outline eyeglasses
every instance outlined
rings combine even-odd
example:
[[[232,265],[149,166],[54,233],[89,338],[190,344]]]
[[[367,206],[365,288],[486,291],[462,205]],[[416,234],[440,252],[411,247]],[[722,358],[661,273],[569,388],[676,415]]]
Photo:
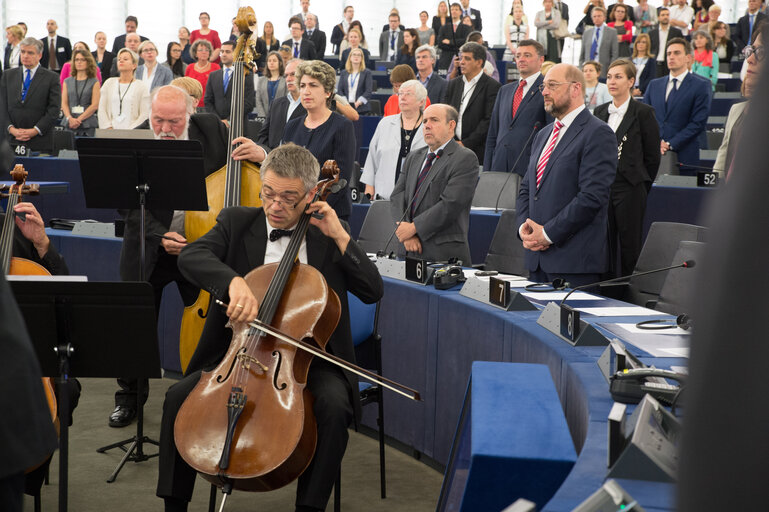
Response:
[[[294,209],[302,201],[295,198],[289,198],[283,195],[280,195],[273,191],[262,188],[260,193],[260,197],[263,202],[276,203],[279,207],[289,209]]]
[[[157,52],[157,50],[153,48],[146,48],[142,50],[142,53],[150,53]]]
[[[541,84],[538,88],[540,92],[544,92],[545,88],[552,90],[565,84],[571,84],[578,83],[574,81],[560,82],[556,82],[552,81],[545,83]]]
[[[747,59],[752,55],[756,55],[755,56],[757,62],[762,62],[764,58],[765,54],[765,47],[762,45],[746,45],[742,51],[743,56]]]

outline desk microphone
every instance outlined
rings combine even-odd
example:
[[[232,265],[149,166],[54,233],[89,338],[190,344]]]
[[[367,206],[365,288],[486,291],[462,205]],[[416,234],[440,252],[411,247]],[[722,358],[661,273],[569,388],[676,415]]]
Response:
[[[533,128],[528,138],[523,146],[521,146],[521,151],[518,156],[511,169],[510,170],[510,175],[514,174],[514,170],[523,154],[526,147],[527,147],[536,131],[540,129],[543,124],[537,120],[533,126]],[[498,207],[501,196],[511,176],[508,176],[502,186],[495,204],[495,213],[498,213],[499,211]]]
[[[636,273],[608,280],[578,286],[569,291],[559,304],[563,306],[568,297],[574,292],[578,290],[604,284],[615,283],[632,278],[656,273],[666,271],[677,268],[693,268],[695,265],[695,260],[687,260],[680,264],[648,271]]]
[[[692,168],[699,169],[716,172],[724,172],[724,170],[722,169],[717,169],[713,167],[702,166],[700,165],[696,165],[685,163],[679,162],[675,164],[675,165],[680,168]]]
[[[388,240],[383,249],[377,252],[377,258],[386,256],[386,250],[393,237],[397,231],[398,224],[403,221],[406,216],[406,214],[410,211],[411,205],[421,188],[427,180],[426,181],[426,177],[422,182],[416,189],[410,201],[408,202],[405,210],[399,221],[396,222],[396,227],[388,239]],[[439,149],[436,154],[435,161],[439,160],[442,156],[444,149]]]

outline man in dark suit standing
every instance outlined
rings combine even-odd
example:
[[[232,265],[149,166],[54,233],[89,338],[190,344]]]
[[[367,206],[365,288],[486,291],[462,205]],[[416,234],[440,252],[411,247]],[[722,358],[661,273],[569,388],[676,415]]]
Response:
[[[707,141],[705,132],[707,120],[710,112],[712,89],[708,82],[689,72],[688,67],[692,54],[692,48],[685,39],[679,38],[668,41],[667,50],[667,65],[669,69],[669,75],[652,80],[647,89],[643,101],[654,108],[661,135],[660,151],[663,156],[667,151],[676,151],[679,163],[686,164],[699,165],[699,149],[707,148]]]
[[[670,15],[668,7],[662,7],[658,14],[658,25],[649,33],[651,44],[651,48],[650,53],[656,56],[656,76],[665,76],[669,71],[667,66],[666,55],[667,43],[673,39],[678,38],[683,38],[682,32],[677,28],[670,25]]]
[[[145,221],[145,278],[139,276],[140,217],[139,210],[124,211],[125,227],[120,259],[120,274],[123,281],[149,281],[154,288],[156,311],[159,312],[163,289],[172,282],[176,282],[185,306],[190,306],[196,300],[199,290],[184,279],[177,268],[177,256],[187,244],[184,234],[184,212],[157,210],[147,210]],[[153,96],[149,123],[138,128],[152,128],[157,139],[172,140],[199,140],[203,148],[205,173],[210,174],[225,165],[227,158],[227,128],[210,113],[194,114],[195,108],[192,98],[183,90],[175,86],[168,85],[157,89]],[[115,407],[109,417],[109,426],[122,427],[129,425],[135,418],[139,399],[143,404],[148,396],[137,397],[138,379],[122,378],[117,380],[120,388],[115,394]],[[233,141],[241,144],[232,151],[233,159],[261,162],[266,155],[266,151],[247,138],[241,137]],[[149,392],[146,384],[144,390]]]
[[[516,66],[520,73],[520,80],[502,86],[496,99],[486,141],[484,160],[484,171],[513,172],[523,176],[528,166],[532,140],[531,133],[536,123],[542,127],[551,122],[552,118],[545,112],[543,99],[539,87],[543,81],[543,75],[539,72],[544,59],[545,48],[539,42],[532,40],[523,40],[518,45],[516,52]]]
[[[461,0],[462,12],[462,17],[468,16],[471,18],[473,25],[473,30],[478,31],[482,31],[482,23],[481,14],[479,10],[470,8],[470,0]]]
[[[453,107],[442,104],[435,104],[424,110],[424,138],[428,146],[409,153],[404,162],[402,171],[391,195],[392,217],[399,223],[395,234],[406,250],[399,253],[432,261],[445,261],[451,258],[460,259],[464,265],[471,265],[471,258],[468,240],[469,214],[472,198],[477,181],[477,159],[474,153],[453,140],[458,114]]]
[[[220,49],[221,69],[212,72],[209,76],[205,92],[204,103],[206,110],[215,113],[229,127],[229,122],[233,90],[232,83],[234,68],[233,64],[234,58],[233,52],[236,45],[235,41],[224,41]],[[252,78],[248,76],[245,80],[243,114],[245,120],[249,112],[253,110],[255,103],[254,87]]]
[[[417,48],[415,52],[415,56],[417,71],[417,78],[427,90],[429,100],[431,104],[442,103],[448,83],[448,82],[437,73],[434,68],[437,58],[437,54],[434,46],[426,44]]]
[[[400,18],[398,13],[390,13],[388,20],[389,24],[388,29],[381,32],[379,40],[379,60],[395,62],[399,51],[403,44],[403,32],[400,28]]]
[[[293,16],[295,17],[299,17],[308,29],[309,31],[309,27],[307,25],[307,19],[310,14],[309,10],[310,0],[300,0],[301,9],[303,9],[298,13]],[[315,17],[315,23],[316,21],[315,27],[317,28],[318,24],[317,23],[317,17]]]
[[[610,188],[614,180],[617,166],[617,149],[615,135],[607,125],[593,116],[584,106],[585,78],[579,68],[566,64],[558,64],[549,71],[544,80],[543,96],[545,108],[555,119],[554,123],[543,128],[535,137],[529,166],[521,184],[516,205],[518,233],[526,250],[525,262],[532,281],[551,282],[556,278],[564,278],[573,287],[597,281],[608,268],[607,222]]]
[[[439,70],[447,70],[455,57],[466,40],[468,35],[472,32],[473,28],[461,23],[462,14],[462,10],[459,3],[453,2],[450,7],[451,22],[443,25],[436,36],[436,44],[441,50],[441,54],[438,65]]]
[[[319,201],[307,206],[320,171],[317,161],[309,151],[293,144],[285,144],[271,152],[263,164],[262,208],[231,208],[223,210],[211,231],[185,249],[179,259],[180,270],[191,281],[203,289],[213,290],[215,297],[229,303],[228,309],[212,308],[202,337],[184,378],[167,391],[161,424],[158,496],[164,498],[167,511],[185,510],[191,498],[197,473],[178,454],[174,440],[174,424],[179,408],[200,378],[201,370],[213,368],[222,360],[231,342],[232,331],[225,326],[230,322],[238,332],[251,320],[257,317],[260,305],[242,276],[258,266],[279,261],[284,257],[291,235],[284,231],[296,226],[305,213],[319,213],[323,218],[312,218],[297,258],[320,272],[341,301],[340,319],[326,346],[328,351],[350,363],[355,360],[347,301],[348,291],[367,303],[374,303],[383,296],[383,282],[375,266],[349,234],[349,227],[340,220],[327,202]],[[357,378],[336,366],[316,357],[311,363],[307,377],[307,388],[314,398],[314,411],[317,424],[317,444],[312,462],[298,479],[295,508],[299,512],[325,510],[347,445],[349,423],[360,414]]]
[[[3,128],[8,135],[9,142],[13,145],[24,145],[33,150],[49,150],[53,147],[49,133],[58,117],[61,105],[61,89],[58,75],[40,65],[43,43],[35,38],[27,37],[20,44],[20,66],[5,72],[0,79],[0,117],[6,124]]]
[[[302,61],[299,59],[292,59],[286,64],[284,74],[286,82],[287,95],[274,100],[267,117],[261,129],[256,142],[261,145],[267,147],[271,150],[279,146],[282,140],[285,126],[289,120],[300,117],[306,113],[304,107],[302,106],[298,87],[295,78],[295,73],[298,66]]]
[[[582,39],[582,51],[580,55],[580,67],[587,61],[598,61],[601,65],[601,77],[605,78],[609,64],[615,60],[619,55],[619,50],[617,32],[614,28],[610,27],[605,23],[606,17],[606,10],[602,7],[598,6],[594,6],[591,13],[591,16],[594,26],[585,29]]]
[[[314,45],[316,50],[316,57],[321,59],[325,56],[326,41],[327,41],[325,32],[319,30],[317,23],[318,23],[316,14],[308,13],[306,20],[306,28],[305,37],[311,41]]]
[[[475,153],[480,164],[483,164],[486,139],[496,98],[501,85],[483,72],[486,56],[486,49],[478,43],[469,42],[462,46],[461,50],[460,67],[462,71],[462,76],[451,80],[447,88],[445,102],[455,108],[459,113],[459,121],[456,130],[456,138],[460,143]]]
[[[607,72],[607,86],[614,101],[597,106],[594,111],[595,116],[608,124],[616,134],[618,153],[617,173],[611,189],[609,212],[609,241],[612,268],[620,255],[620,268],[614,273],[618,277],[632,274],[643,246],[643,223],[648,193],[657,174],[660,160],[659,141],[659,128],[652,108],[639,101],[633,101],[631,93],[636,77],[636,68],[629,59],[617,59]]]
[[[116,37],[113,43],[112,52],[116,57],[118,51],[126,46],[126,35],[132,33],[136,33],[138,26],[138,18],[134,16],[128,16],[125,20],[125,24],[126,34],[121,35]],[[144,36],[139,36],[140,38],[139,44],[144,41],[149,39]],[[117,76],[113,74],[112,76]]]
[[[316,60],[316,49],[313,43],[304,36],[304,25],[299,18],[292,18],[289,23],[292,38],[285,41],[281,45],[291,48],[291,56],[294,58],[299,58],[303,60]]]
[[[43,46],[43,51],[40,65],[58,73],[59,73],[64,63],[70,61],[72,52],[71,44],[68,38],[56,34],[58,26],[55,20],[49,18],[47,25],[48,37],[41,39]]]
[[[748,0],[748,12],[738,20],[736,25],[736,29],[732,35],[732,39],[735,44],[735,48],[738,53],[741,52],[744,47],[750,43],[753,33],[759,22],[766,19],[766,15],[762,10],[764,2],[760,0]]]

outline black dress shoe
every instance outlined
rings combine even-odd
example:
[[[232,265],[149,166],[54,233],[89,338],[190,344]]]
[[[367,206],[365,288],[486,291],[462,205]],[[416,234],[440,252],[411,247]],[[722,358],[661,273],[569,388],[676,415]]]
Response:
[[[124,427],[130,424],[136,416],[136,408],[122,405],[117,405],[109,417],[109,427]]]

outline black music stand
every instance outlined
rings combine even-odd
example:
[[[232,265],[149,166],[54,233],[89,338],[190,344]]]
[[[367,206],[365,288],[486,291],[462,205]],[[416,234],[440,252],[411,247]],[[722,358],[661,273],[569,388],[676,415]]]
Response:
[[[148,208],[167,218],[157,221],[170,223],[174,210],[208,211],[202,145],[197,141],[77,138],[77,148],[87,208],[140,209],[139,242],[139,280],[147,281],[145,260],[146,254],[146,219],[145,212]],[[143,435],[143,408],[144,382],[139,378],[137,389],[137,436],[97,449],[101,453],[120,446],[127,454],[107,481],[113,483],[126,460],[143,461],[150,457],[143,453],[143,443],[148,442],[158,446],[158,442]],[[125,377],[137,377],[125,373]],[[130,454],[135,447],[136,455]]]
[[[44,376],[57,376],[59,413],[60,417],[59,512],[67,511],[68,466],[69,386],[71,377],[86,377],[109,378],[126,375],[154,378],[161,378],[153,288],[147,283],[125,282],[78,282],[54,280],[22,280],[9,282],[24,319]],[[141,443],[137,436],[111,477],[113,479],[136,449],[135,461],[141,454]],[[131,324],[131,329],[121,328]]]

